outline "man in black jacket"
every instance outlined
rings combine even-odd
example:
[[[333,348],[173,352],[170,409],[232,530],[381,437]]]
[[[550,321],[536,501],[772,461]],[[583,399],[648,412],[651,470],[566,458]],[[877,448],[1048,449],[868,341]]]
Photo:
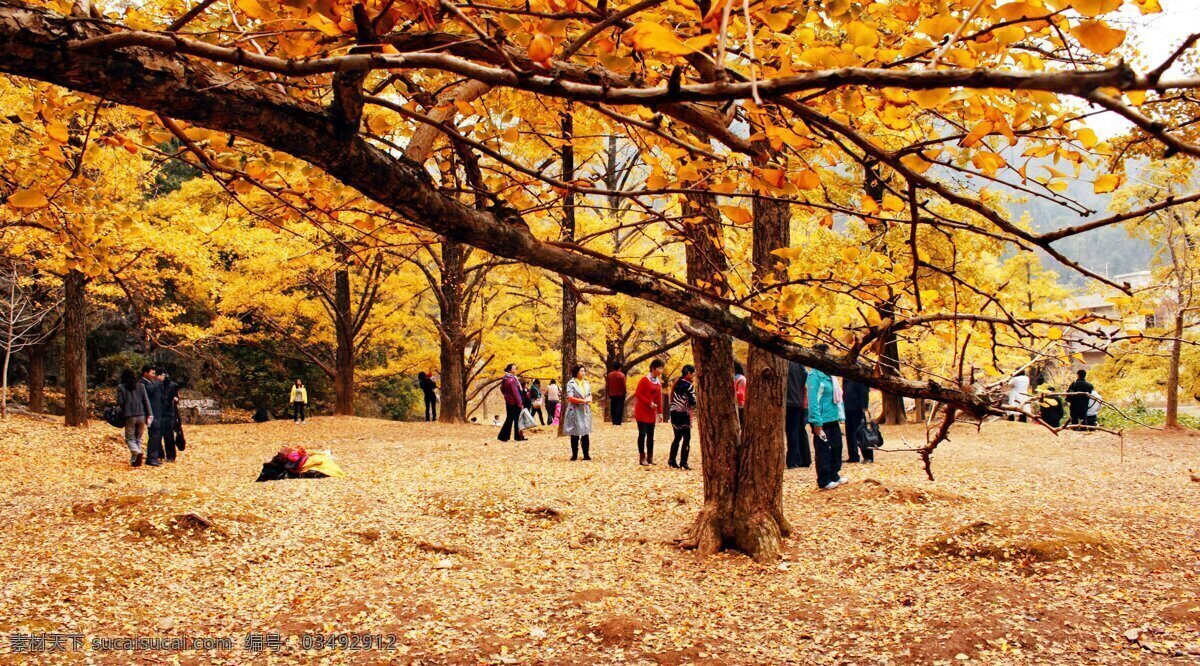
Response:
[[[1086,380],[1086,370],[1078,370],[1077,379],[1068,388],[1067,400],[1069,407],[1071,425],[1085,425],[1091,394],[1094,389],[1093,385]]]
[[[869,386],[853,380],[847,379],[844,383],[843,389],[848,457],[848,462],[853,463],[860,462],[857,432],[866,419],[869,407]],[[873,464],[873,449],[869,447],[861,447],[861,461]]]
[[[163,412],[163,401],[162,384],[158,381],[156,370],[152,365],[143,365],[141,382],[144,384],[151,408],[151,413],[147,423],[149,434],[147,452],[147,466],[162,466],[165,455],[163,444],[162,420]]]
[[[178,419],[177,401],[179,386],[167,373],[163,373],[161,383],[162,417],[160,421],[160,432],[163,439],[163,447],[165,451],[165,458],[167,462],[175,462],[177,454],[176,432]]]
[[[788,468],[811,467],[812,457],[804,425],[806,416],[807,391],[806,386],[807,373],[803,365],[789,360],[785,405],[785,432],[787,445],[786,464]]]

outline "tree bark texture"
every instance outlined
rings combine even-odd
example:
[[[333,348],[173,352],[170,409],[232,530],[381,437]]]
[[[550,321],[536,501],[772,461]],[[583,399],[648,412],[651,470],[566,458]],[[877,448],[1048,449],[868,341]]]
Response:
[[[336,339],[335,362],[335,415],[354,415],[355,376],[355,344],[354,319],[352,313],[350,276],[348,268],[344,267],[335,272],[335,319]],[[349,257],[342,257],[345,262]]]
[[[465,268],[469,248],[457,242],[446,240],[441,244],[442,266],[440,310],[440,336],[441,398],[439,421],[445,423],[461,423],[466,421],[466,392],[467,372],[465,362],[466,340],[465,336],[466,320],[464,309],[465,287]]]
[[[28,347],[26,351],[28,371],[29,410],[33,413],[45,413],[45,366],[48,344],[44,342],[39,342]]]
[[[84,428],[88,422],[87,365],[86,343],[87,331],[87,300],[86,296],[87,278],[81,271],[69,270],[64,279],[63,323],[64,339],[64,356],[63,361],[65,384],[65,425]]]

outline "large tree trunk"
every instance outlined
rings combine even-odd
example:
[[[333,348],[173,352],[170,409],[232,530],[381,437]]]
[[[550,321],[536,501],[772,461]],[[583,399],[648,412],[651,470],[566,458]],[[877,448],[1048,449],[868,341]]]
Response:
[[[1174,336],[1171,343],[1171,358],[1168,370],[1166,404],[1166,413],[1165,428],[1176,429],[1180,428],[1178,417],[1178,397],[1179,375],[1181,359],[1182,339],[1184,330],[1184,316],[1181,306],[1180,311],[1176,313],[1174,320]]]
[[[335,415],[354,415],[355,370],[355,359],[353,325],[353,319],[351,309],[351,293],[349,269],[343,268],[335,273],[335,303],[336,309],[335,326],[336,332],[335,381]]]
[[[788,367],[785,360],[768,351],[752,345],[748,350],[746,424],[738,462],[737,493],[735,502],[734,534],[737,547],[761,562],[778,559],[781,539],[792,531],[782,511],[783,475],[785,460],[784,406]],[[773,251],[787,246],[789,241],[789,205],[785,202],[757,199],[754,203],[753,242],[754,282],[757,287],[769,281],[780,282],[786,279],[786,271]]]
[[[568,283],[572,279],[565,275],[560,275],[563,282],[562,297],[562,317],[561,352],[562,362],[561,385],[565,387],[570,378],[571,369],[577,363],[577,296]],[[570,106],[561,116],[562,137],[564,142],[561,150],[562,170],[561,179],[566,182],[575,180],[575,166],[573,144],[573,118]],[[568,242],[573,241],[575,232],[575,194],[572,189],[565,194],[563,202],[562,240]]]
[[[45,379],[45,363],[48,346],[45,342],[39,342],[28,347],[26,351],[28,368],[28,388],[29,398],[28,405],[30,412],[39,414],[45,412],[45,399],[44,395]]]
[[[465,318],[463,309],[465,278],[465,266],[468,248],[461,244],[447,240],[442,243],[442,278],[441,282],[442,298],[439,302],[440,310],[441,411],[438,420],[445,423],[461,423],[466,421],[466,377],[465,354],[466,341],[464,336]]]
[[[63,322],[64,336],[64,352],[63,365],[65,381],[65,422],[67,426],[85,427],[88,422],[86,339],[87,333],[86,321],[87,307],[86,290],[87,280],[83,273],[76,270],[69,270],[64,280]]]
[[[740,439],[733,383],[733,355],[731,338],[712,330],[693,318],[692,329],[702,333],[692,338],[693,363],[696,369],[697,406],[693,426],[698,435],[702,458],[704,504],[689,531],[681,540],[681,546],[697,548],[701,555],[713,554],[732,544],[734,535],[733,521],[738,475],[736,451]],[[696,223],[685,225],[688,235],[686,245],[687,281],[694,285],[702,284],[720,294],[727,291],[724,270],[728,267],[722,248],[720,218],[712,196],[697,193],[686,202],[686,214],[695,216]]]

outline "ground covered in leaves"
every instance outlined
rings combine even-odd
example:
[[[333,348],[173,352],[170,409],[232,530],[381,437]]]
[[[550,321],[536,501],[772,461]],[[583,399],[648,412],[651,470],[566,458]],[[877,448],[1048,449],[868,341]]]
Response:
[[[670,470],[660,440],[657,467],[638,468],[633,427],[600,427],[591,463],[568,461],[567,441],[542,433],[523,443],[497,444],[493,427],[410,424],[346,418],[189,428],[189,447],[174,466],[130,469],[116,430],[100,422],[83,432],[20,416],[0,424],[0,563],[0,661],[23,659],[9,650],[12,633],[77,632],[89,637],[232,636],[235,649],[210,652],[75,653],[56,659],[108,663],[238,663],[266,659],[244,649],[247,633],[279,633],[285,643],[275,660],[294,660],[297,654],[338,663],[1057,663],[1179,662],[1200,660],[1200,481],[1200,437],[1146,431],[1053,437],[1035,425],[991,423],[980,433],[961,426],[935,456],[932,484],[913,453],[882,453],[874,466],[847,465],[848,486],[818,493],[811,469],[787,472],[785,510],[796,530],[779,565],[762,566],[734,553],[701,561],[669,544],[700,508],[701,473]],[[283,443],[333,451],[350,478],[254,483],[260,467]],[[320,634],[395,635],[393,651],[304,650],[302,636]],[[890,447],[920,440],[916,426],[884,430]]]

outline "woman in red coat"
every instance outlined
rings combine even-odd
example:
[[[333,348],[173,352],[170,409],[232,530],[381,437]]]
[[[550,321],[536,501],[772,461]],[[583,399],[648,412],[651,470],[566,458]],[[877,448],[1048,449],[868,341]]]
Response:
[[[653,465],[653,440],[655,424],[660,418],[663,411],[663,390],[660,378],[664,362],[657,359],[651,362],[649,373],[640,380],[634,394],[635,402],[634,416],[638,429],[639,465]]]

